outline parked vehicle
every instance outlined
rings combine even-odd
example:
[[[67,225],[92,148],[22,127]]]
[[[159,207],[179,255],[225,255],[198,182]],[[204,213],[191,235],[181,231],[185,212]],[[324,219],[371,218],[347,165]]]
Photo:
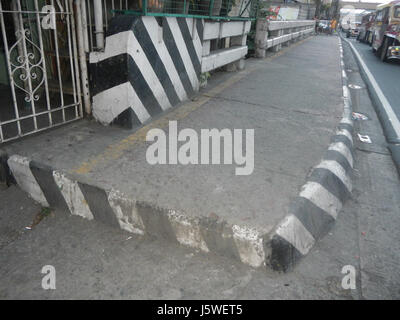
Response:
[[[362,19],[361,24],[358,29],[359,31],[357,38],[360,42],[369,43],[367,44],[372,45],[373,27],[373,26],[375,19],[375,12],[371,12],[366,14],[362,17]]]
[[[372,45],[372,49],[379,57],[383,61],[390,59],[400,59],[400,0],[396,0],[386,4],[382,4],[377,6],[376,16],[374,25]]]
[[[359,32],[358,27],[355,23],[354,25],[351,25],[350,28],[348,28],[346,32],[346,36],[347,38],[354,37],[358,37]]]
[[[318,32],[321,33],[329,33],[330,27],[330,21],[328,20],[320,20],[318,26]]]

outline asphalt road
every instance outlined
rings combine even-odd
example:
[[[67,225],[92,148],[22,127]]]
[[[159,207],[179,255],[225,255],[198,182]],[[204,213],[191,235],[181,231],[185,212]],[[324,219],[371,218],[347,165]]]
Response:
[[[381,62],[379,58],[372,52],[372,48],[368,44],[361,43],[356,40],[352,38],[350,40],[355,47],[358,51],[376,80],[385,96],[391,105],[398,118],[400,119],[400,60],[398,61]]]

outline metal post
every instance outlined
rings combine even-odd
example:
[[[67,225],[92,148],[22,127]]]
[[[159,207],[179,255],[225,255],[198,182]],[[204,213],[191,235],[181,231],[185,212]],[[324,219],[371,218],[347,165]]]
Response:
[[[84,42],[85,52],[89,53],[89,43],[88,28],[87,17],[86,4],[86,0],[81,0],[81,7],[82,21],[82,25],[84,38]]]
[[[98,49],[104,49],[104,37],[103,22],[102,1],[100,0],[96,0],[93,2],[94,6],[94,10],[95,26],[96,40],[96,44]]]
[[[349,88],[352,105],[357,111],[360,105],[360,95],[361,89],[364,89],[361,86],[353,84],[349,84],[348,87]]]
[[[81,8],[81,0],[75,0],[76,6],[76,17],[77,33],[78,43],[79,59],[81,71],[81,76],[83,95],[85,110],[86,114],[90,115],[91,111],[90,94],[89,90],[88,73],[87,66],[86,57],[83,39],[82,21]]]

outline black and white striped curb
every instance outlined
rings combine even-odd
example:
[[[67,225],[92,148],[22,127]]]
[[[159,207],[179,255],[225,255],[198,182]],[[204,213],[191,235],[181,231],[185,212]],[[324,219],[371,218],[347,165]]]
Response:
[[[353,152],[353,123],[351,115],[351,102],[347,84],[347,77],[343,60],[343,51],[342,44],[339,37],[339,45],[342,75],[344,109],[342,117],[331,143],[321,162],[313,169],[306,184],[302,186],[300,194],[291,204],[287,215],[275,228],[265,241],[268,254],[266,261],[274,270],[283,271],[291,270],[300,259],[309,253],[316,242],[327,233],[337,218],[344,203],[351,195],[352,187],[352,173],[354,157]]]
[[[340,43],[341,60],[343,79],[344,113],[331,143],[321,162],[313,170],[297,198],[292,203],[288,214],[275,228],[273,232],[266,234],[252,227],[233,224],[215,217],[194,217],[184,212],[160,207],[151,203],[140,201],[118,190],[87,181],[85,177],[72,175],[17,155],[1,157],[5,173],[9,180],[15,179],[16,183],[35,200],[44,206],[59,209],[90,220],[96,220],[135,234],[147,234],[179,244],[198,249],[204,252],[212,252],[237,259],[253,267],[270,266],[275,270],[287,271],[291,269],[299,259],[307,254],[318,239],[327,232],[336,219],[343,204],[350,195],[352,188],[351,173],[353,166],[353,142],[352,138],[353,124],[351,117],[351,103],[347,86],[347,78],[344,68],[342,48]]]
[[[9,169],[20,188],[26,192],[35,200],[45,207],[50,207],[65,211],[89,220],[96,220],[132,233],[142,235],[146,233],[155,237],[198,249],[204,252],[211,252],[237,259],[244,263],[254,267],[264,266],[265,259],[262,234],[256,230],[245,226],[231,225],[227,222],[214,217],[192,217],[183,212],[170,209],[161,208],[153,204],[136,200],[117,190],[100,186],[81,177],[77,177],[51,168],[17,155],[12,155],[7,161]]]

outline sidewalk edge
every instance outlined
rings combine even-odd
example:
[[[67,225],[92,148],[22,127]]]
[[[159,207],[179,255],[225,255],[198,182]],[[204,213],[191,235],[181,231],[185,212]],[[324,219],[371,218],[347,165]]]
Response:
[[[265,256],[263,242],[264,238],[260,231],[248,226],[231,224],[215,216],[205,217],[193,217],[181,211],[159,207],[154,204],[136,199],[117,190],[89,180],[85,177],[56,170],[48,166],[18,155],[8,156],[7,165],[20,188],[29,194],[32,198],[43,206],[57,209],[90,220],[96,220],[108,225],[119,228],[133,234],[146,235],[197,249],[204,252],[209,252],[233,258],[253,267],[265,266]]]
[[[291,271],[301,258],[307,255],[318,240],[328,233],[336,219],[345,201],[350,197],[352,189],[352,175],[354,156],[352,133],[353,133],[353,124],[351,108],[351,101],[347,85],[347,76],[343,59],[343,51],[341,39],[339,38],[340,59],[342,76],[344,108],[342,118],[327,150],[319,164],[314,167],[306,182],[302,187],[298,197],[291,203],[288,213],[265,239],[265,251],[270,253],[265,263],[275,271]]]

